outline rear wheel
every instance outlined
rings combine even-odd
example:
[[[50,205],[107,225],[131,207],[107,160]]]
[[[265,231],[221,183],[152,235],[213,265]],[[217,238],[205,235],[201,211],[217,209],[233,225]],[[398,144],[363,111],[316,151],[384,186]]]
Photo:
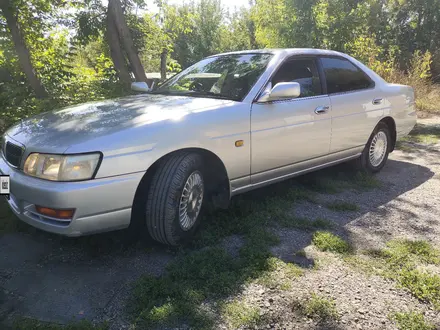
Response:
[[[170,245],[178,245],[185,242],[192,237],[200,221],[200,215],[205,198],[205,188],[204,171],[202,165],[202,158],[199,154],[184,152],[180,152],[171,155],[163,159],[152,179],[149,187],[145,209],[147,230],[152,238],[162,243]]]
[[[390,149],[391,141],[390,135],[390,131],[388,127],[385,123],[382,122],[377,125],[375,129],[371,135],[363,151],[361,156],[358,160],[358,166],[362,169],[368,172],[372,173],[379,172],[383,168],[387,161]]]

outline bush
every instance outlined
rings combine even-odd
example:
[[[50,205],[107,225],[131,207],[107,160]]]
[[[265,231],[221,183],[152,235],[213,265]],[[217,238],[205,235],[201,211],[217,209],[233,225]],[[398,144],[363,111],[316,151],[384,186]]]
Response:
[[[414,312],[407,313],[396,313],[390,317],[395,321],[398,329],[405,330],[411,329],[412,330],[434,330],[435,328],[433,325],[426,322],[423,314]]]
[[[336,308],[335,300],[330,300],[324,297],[314,294],[313,294],[308,302],[301,306],[304,314],[309,317],[319,322],[328,322],[334,320],[339,320],[339,314]]]
[[[409,62],[409,66],[403,70],[399,67],[394,49],[384,52],[384,50],[376,44],[374,35],[370,36],[361,36],[346,45],[346,51],[359,60],[364,63],[382,77],[386,82],[408,85],[414,88],[416,96],[416,104],[417,110],[432,112],[440,112],[440,86],[432,82],[430,69],[432,64],[432,54],[428,51],[424,53],[417,51],[413,54]]]
[[[339,253],[345,253],[349,252],[350,248],[347,242],[335,235],[329,232],[317,231],[313,236],[312,242],[316,247],[322,251],[327,251]]]

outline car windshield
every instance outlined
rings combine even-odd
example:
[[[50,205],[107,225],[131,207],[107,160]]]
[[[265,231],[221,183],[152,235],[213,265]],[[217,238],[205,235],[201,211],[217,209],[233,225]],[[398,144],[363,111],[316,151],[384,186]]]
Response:
[[[207,58],[193,65],[167,81],[152,92],[156,94],[181,95],[196,97],[206,97],[226,99],[241,101],[247,94],[264,71],[272,55],[261,53],[248,53],[244,54],[235,54],[215,56]]]

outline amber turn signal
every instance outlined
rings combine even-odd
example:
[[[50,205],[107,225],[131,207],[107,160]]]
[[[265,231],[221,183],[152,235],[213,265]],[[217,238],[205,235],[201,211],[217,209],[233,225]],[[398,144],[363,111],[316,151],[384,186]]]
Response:
[[[36,205],[36,209],[39,214],[50,217],[62,219],[71,219],[73,216],[75,210],[73,209],[64,209],[62,210],[49,208]]]
[[[238,147],[242,147],[244,145],[244,141],[242,140],[238,140],[235,142],[235,146]]]

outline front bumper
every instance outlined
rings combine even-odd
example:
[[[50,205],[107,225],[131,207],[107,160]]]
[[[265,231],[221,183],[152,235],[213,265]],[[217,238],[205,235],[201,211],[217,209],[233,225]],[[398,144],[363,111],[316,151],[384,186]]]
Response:
[[[54,182],[31,177],[18,170],[12,168],[8,165],[0,153],[0,172],[10,176],[10,197],[8,203],[13,212],[23,221],[42,230],[68,236],[76,236],[125,228],[130,224],[132,206],[136,190],[145,172],[141,172],[113,177],[77,182]],[[65,221],[40,215],[36,212],[35,205],[58,209],[76,209],[72,220]]]

